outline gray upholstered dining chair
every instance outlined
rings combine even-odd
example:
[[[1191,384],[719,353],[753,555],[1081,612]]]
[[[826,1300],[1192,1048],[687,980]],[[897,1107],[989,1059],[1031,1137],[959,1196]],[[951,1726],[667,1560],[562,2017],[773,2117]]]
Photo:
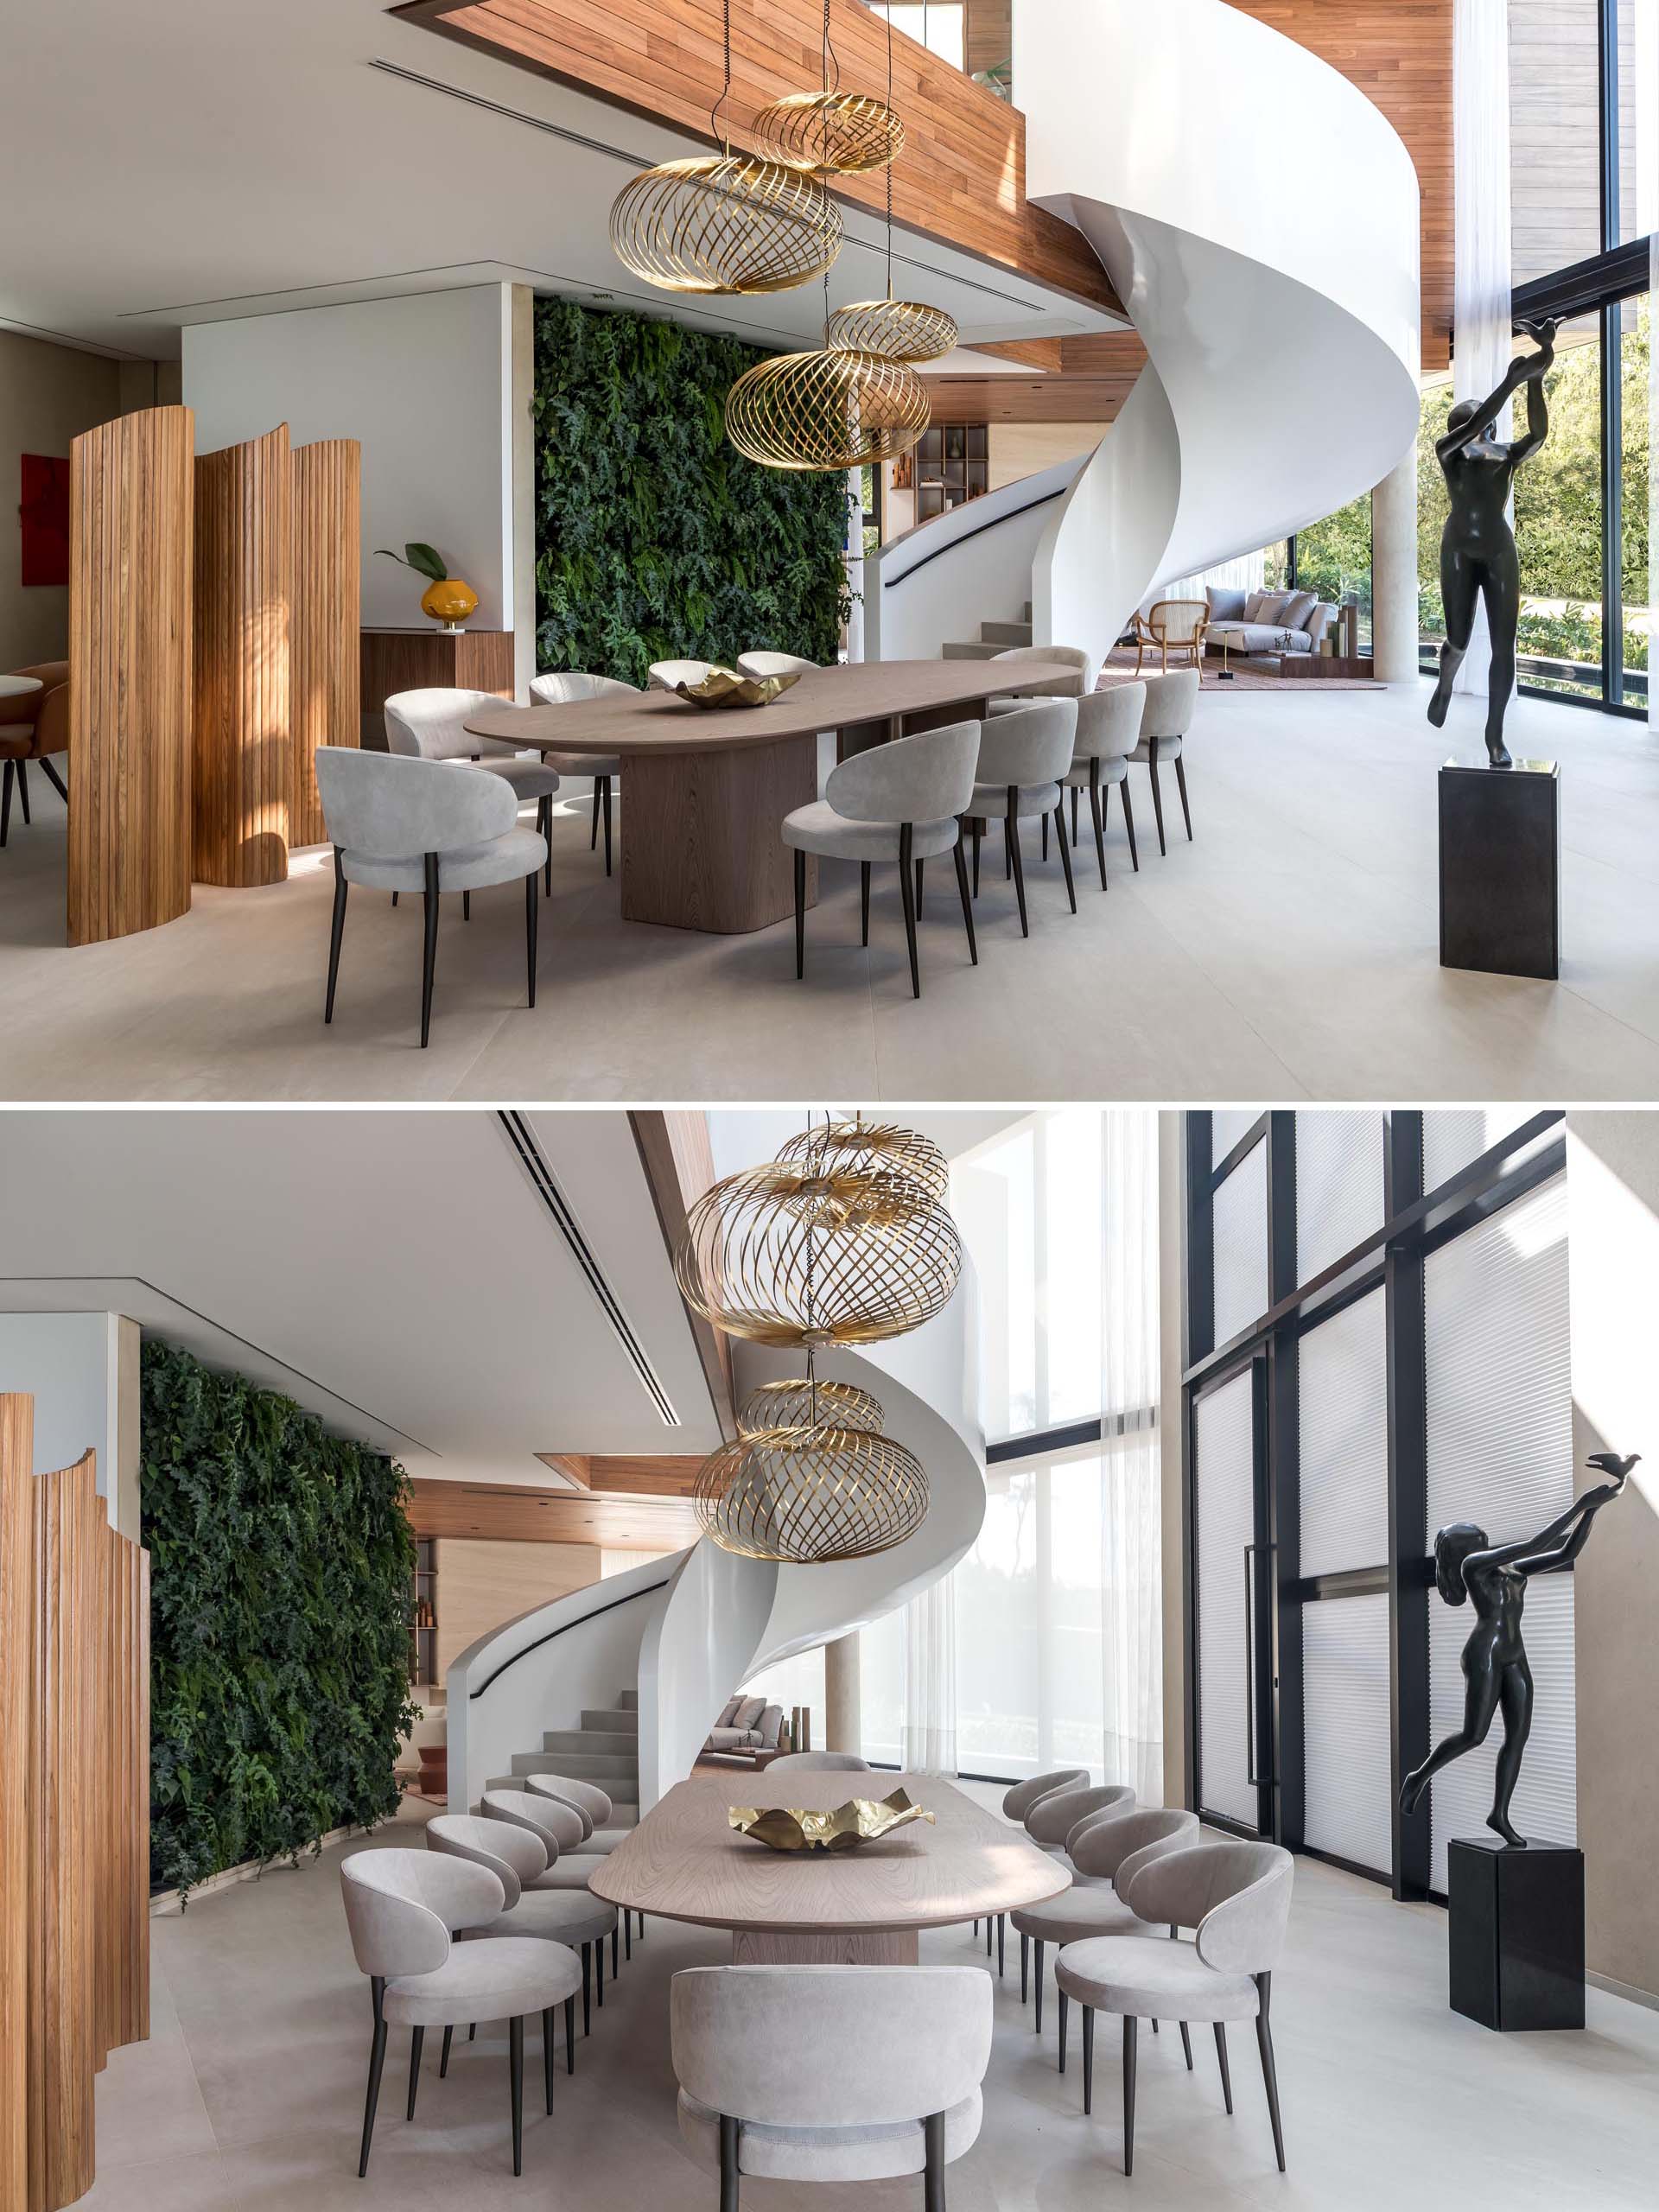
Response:
[[[538,1891],[571,1891],[589,1897],[588,1878],[605,1866],[605,1855],[582,1853],[583,1816],[574,1808],[550,1798],[518,1789],[486,1789],[480,1802],[483,1818],[525,1829],[538,1840],[546,1855],[546,1866],[528,1886]],[[619,1930],[614,1907],[605,1905],[612,1945],[612,1974],[614,1980],[619,1969]],[[595,1995],[601,2011],[604,2000],[604,1951],[602,1942],[594,1942]],[[584,1984],[584,2013],[586,2017],[587,1991]]]
[[[787,1770],[831,1771],[869,1771],[869,1763],[859,1755],[831,1751],[808,1751],[785,1754],[768,1763],[768,1771],[773,1773]]]
[[[595,1784],[553,1772],[539,1772],[524,1777],[527,1794],[556,1799],[580,1815],[584,1825],[579,1848],[583,1856],[607,1854],[625,1840],[631,1829],[624,1825],[610,1826],[615,1808],[610,1796]],[[634,1924],[637,1919],[639,1935],[644,1937],[644,1916],[625,1908],[621,1916],[626,1956],[631,1960]]]
[[[1141,737],[1146,699],[1146,683],[1136,680],[1084,694],[1077,702],[1077,726],[1072,764],[1064,780],[1071,793],[1073,844],[1077,842],[1079,793],[1088,791],[1102,889],[1107,888],[1103,822],[1114,785],[1120,793],[1134,868],[1139,869],[1128,775],[1128,764]]]
[[[1086,1768],[1071,1767],[1041,1772],[1012,1787],[1005,1793],[1001,1808],[1005,1817],[1024,1825],[1027,1814],[1040,1799],[1058,1791],[1087,1786],[1089,1777]],[[986,1920],[986,1951],[988,1958],[991,1955],[994,1928],[998,1974],[1001,1978],[1005,1967],[1007,1913],[1001,1913]],[[973,1924],[976,1935],[979,1924],[976,1918]]]
[[[545,765],[563,776],[592,778],[594,785],[590,851],[596,848],[602,816],[605,841],[605,866],[607,877],[612,872],[612,787],[622,774],[621,756],[543,752]],[[605,696],[640,696],[636,688],[618,680],[584,671],[546,671],[532,679],[529,687],[533,702],[546,705],[572,704]]]
[[[666,660],[652,664],[648,670],[648,688],[672,691],[680,683],[695,684],[705,678],[717,664],[705,660],[683,658]]]
[[[989,1980],[976,1967],[828,1966],[701,1967],[677,1973],[671,1985],[671,2041],[682,2139],[696,2162],[721,2174],[721,2212],[740,2212],[741,2177],[854,2183],[924,2175],[926,2212],[945,2212],[944,2168],[973,2146],[982,2120],[982,2088],[991,2049],[993,2004]]]
[[[917,920],[921,900],[923,863],[930,857],[952,852],[972,963],[977,966],[977,951],[958,821],[972,798],[976,760],[982,745],[980,724],[967,721],[875,746],[843,761],[830,774],[823,798],[789,813],[782,826],[783,842],[794,849],[797,974],[804,976],[805,864],[808,853],[861,862],[863,943],[868,945],[871,866],[877,861],[898,863],[913,995],[920,998]]]
[[[509,782],[463,765],[323,747],[315,753],[315,772],[327,833],[334,846],[335,884],[324,1020],[332,1023],[349,883],[380,890],[423,892],[425,910],[420,1046],[429,1043],[435,969],[440,898],[444,892],[463,893],[523,879],[525,886],[528,1004],[535,1006],[539,875],[549,849],[543,835],[517,824],[518,799]]]
[[[1114,1815],[1134,1808],[1135,1792],[1128,1784],[1111,1783],[1054,1791],[1039,1799],[1027,1815],[1024,1823],[1028,1837],[1054,1857],[1066,1859],[1071,1838],[1078,1829],[1099,1817]]]
[[[1185,735],[1189,732],[1200,693],[1200,672],[1194,667],[1146,678],[1146,699],[1139,740],[1130,758],[1148,766],[1160,855],[1166,851],[1159,775],[1160,763],[1173,761],[1189,842],[1192,835],[1183,756]]]
[[[772,651],[753,651],[739,654],[735,664],[740,672],[761,679],[772,676],[792,673],[801,675],[817,671],[821,665],[798,655]]]
[[[1292,1897],[1294,1860],[1289,1852],[1267,1842],[1206,1841],[1179,1848],[1119,1874],[1120,1896],[1140,1919],[1171,1929],[1194,1928],[1194,1940],[1161,1940],[1155,1936],[1112,1936],[1067,1945],[1057,1962],[1057,1983],[1083,2005],[1084,2111],[1091,2109],[1093,2015],[1097,2009],[1116,2013],[1123,2019],[1124,2171],[1133,2171],[1137,2023],[1139,2017],[1211,2022],[1214,2027],[1226,2109],[1233,2111],[1225,2031],[1229,2020],[1254,2018],[1279,2171],[1286,2169],[1269,2013],[1272,1972],[1282,1947]]]
[[[1011,696],[998,696],[988,702],[988,711],[994,714],[1011,711],[1038,698],[1058,697],[1078,698],[1084,696],[1090,676],[1090,657],[1082,649],[1065,645],[1033,645],[1008,647],[989,657],[993,663],[1042,662],[1066,664],[1076,670],[1075,677],[1053,679],[1039,691]]]
[[[974,790],[966,810],[972,821],[974,891],[978,891],[981,832],[987,820],[1001,817],[1007,867],[1015,882],[1022,935],[1029,937],[1023,861],[1019,839],[1019,823],[1022,817],[1053,816],[1071,912],[1076,913],[1077,903],[1061,796],[1061,780],[1072,766],[1078,702],[1056,697],[999,715],[982,721]]]
[[[579,1963],[584,2036],[589,2031],[594,1949],[602,1953],[605,1936],[615,1935],[616,1910],[585,1890],[542,1886],[550,1859],[545,1845],[530,1828],[505,1821],[443,1814],[429,1821],[424,1833],[429,1848],[488,1867],[501,1880],[507,1899],[499,1923],[487,1923],[483,1933],[531,1936],[567,1945]],[[566,2010],[568,2069],[575,2070],[571,2051],[575,1998],[575,1984]],[[441,2075],[448,2064],[449,2037],[446,2031]]]
[[[537,801],[537,828],[550,840],[552,797],[560,789],[557,772],[537,754],[524,755],[506,741],[477,736],[465,728],[467,719],[486,713],[512,713],[513,704],[493,692],[449,687],[429,687],[392,695],[385,700],[383,712],[389,753],[436,760],[470,761],[501,779],[513,789],[518,801]],[[550,893],[550,858],[546,888]]]
[[[1020,2002],[1026,2003],[1032,1945],[1035,1946],[1036,2031],[1040,2034],[1046,1945],[1064,1945],[1098,1936],[1152,1932],[1114,1892],[1115,1880],[1125,1866],[1137,1865],[1142,1853],[1154,1857],[1198,1837],[1197,1815],[1175,1808],[1130,1808],[1084,1817],[1071,1830],[1067,1852],[1077,1878],[1069,1891],[1014,1912],[1011,1919],[1020,1941]],[[1065,2057],[1065,1995],[1060,1991],[1061,2071]]]
[[[407,2117],[414,2119],[424,2033],[428,2027],[505,2018],[509,2021],[510,2078],[514,2173],[522,2174],[524,2023],[530,2013],[541,2014],[546,2110],[553,2112],[554,2010],[571,1995],[580,1969],[568,1948],[531,1937],[476,1934],[499,1920],[505,1909],[505,1889],[491,1868],[426,1851],[369,1848],[353,1854],[340,1863],[342,1894],[356,1964],[371,1979],[374,2021],[359,2171],[366,2174],[389,2026],[407,2024],[412,2031]],[[452,1936],[469,1931],[474,1939],[454,1945]]]

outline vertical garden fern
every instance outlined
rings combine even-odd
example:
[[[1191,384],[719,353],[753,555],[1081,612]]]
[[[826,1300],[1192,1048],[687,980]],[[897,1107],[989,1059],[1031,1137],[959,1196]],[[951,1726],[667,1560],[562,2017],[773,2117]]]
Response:
[[[142,1514],[151,1567],[151,1885],[187,1889],[229,1866],[296,1856],[335,1827],[369,1825],[396,1812],[399,1796],[392,1767],[399,1741],[415,1718],[407,1695],[414,1544],[406,1516],[407,1478],[397,1464],[353,1440],[332,1435],[299,1405],[238,1375],[213,1371],[175,1347],[146,1343],[142,1366]]]
[[[843,556],[848,523],[847,476],[771,470],[747,460],[725,437],[722,410],[728,389],[762,353],[728,337],[693,331],[671,321],[588,310],[561,298],[537,301],[533,407],[537,453],[537,667],[585,670],[643,685],[652,661],[686,657],[729,664],[744,650],[787,651],[823,664],[835,661],[849,601]]]

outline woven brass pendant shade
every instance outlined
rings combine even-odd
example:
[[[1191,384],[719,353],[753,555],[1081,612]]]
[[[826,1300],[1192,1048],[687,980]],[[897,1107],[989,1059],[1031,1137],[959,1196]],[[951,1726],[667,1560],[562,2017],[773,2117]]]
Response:
[[[896,1125],[867,1123],[861,1118],[809,1129],[787,1141],[778,1154],[778,1164],[806,1174],[815,1165],[839,1175],[897,1176],[918,1185],[934,1203],[943,1204],[949,1192],[950,1164],[941,1148],[929,1138]]]
[[[817,177],[782,163],[730,152],[663,163],[637,174],[617,196],[610,217],[611,242],[618,257],[632,272],[661,289],[710,295],[760,294],[795,288],[823,275],[835,262],[843,236],[840,213]]]
[[[869,94],[834,90],[791,94],[759,110],[751,133],[766,155],[779,162],[823,175],[869,172],[892,163],[905,143],[904,124],[892,108]]]
[[[832,348],[870,353],[905,364],[925,363],[943,357],[957,345],[960,334],[958,323],[944,311],[924,303],[889,299],[847,304],[834,310],[829,321],[828,342]]]
[[[825,350],[769,357],[741,375],[728,393],[725,412],[727,434],[741,452],[766,466],[791,470],[842,470],[893,457],[913,446],[929,423],[931,406],[920,380],[905,365],[871,353]]]
[[[879,1433],[884,1427],[884,1410],[874,1395],[846,1382],[819,1381],[810,1376],[773,1382],[756,1387],[736,1413],[736,1424],[740,1436],[749,1437],[771,1430],[819,1423]]]
[[[779,1427],[742,1437],[712,1454],[699,1472],[694,1505],[702,1530],[725,1549],[745,1556],[799,1564],[819,1564],[870,1556],[893,1548],[921,1525],[928,1507],[926,1473],[912,1452],[879,1432],[822,1424]]]
[[[683,1296],[694,1309],[730,1335],[779,1346],[868,1343],[896,1336],[920,1325],[947,1304],[961,1273],[961,1241],[951,1217],[912,1183],[771,1165],[722,1179],[693,1205],[675,1248],[675,1271]]]

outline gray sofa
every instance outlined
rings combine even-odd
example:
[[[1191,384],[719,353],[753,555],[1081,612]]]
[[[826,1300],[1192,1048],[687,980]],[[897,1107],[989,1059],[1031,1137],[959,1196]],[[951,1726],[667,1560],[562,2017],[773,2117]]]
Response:
[[[1317,653],[1325,635],[1337,622],[1338,608],[1310,592],[1255,592],[1211,587],[1206,590],[1211,618],[1205,632],[1205,645],[1219,651],[1223,629],[1231,632],[1230,650],[1252,657]]]
[[[729,1700],[704,1745],[704,1752],[741,1757],[777,1751],[784,1718],[782,1707],[766,1704],[760,1698],[746,1698],[740,1694]]]

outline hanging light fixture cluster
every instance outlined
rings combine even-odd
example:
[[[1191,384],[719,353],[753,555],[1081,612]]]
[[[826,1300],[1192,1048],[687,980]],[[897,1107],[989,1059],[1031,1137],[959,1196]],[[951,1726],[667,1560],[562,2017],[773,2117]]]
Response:
[[[885,1435],[880,1401],[854,1385],[817,1381],[815,1359],[823,1345],[866,1344],[906,1333],[944,1308],[961,1276],[961,1239],[943,1203],[949,1168],[938,1147],[912,1131],[864,1124],[861,1118],[807,1130],[769,1165],[721,1179],[692,1207],[674,1252],[676,1277],[689,1306],[731,1336],[805,1351],[805,1376],[760,1386],[738,1414],[738,1436],[704,1462],[694,1495],[700,1526],[719,1545],[747,1556],[806,1565],[872,1555],[900,1542],[919,1527],[927,1510],[927,1476],[912,1452]]]

